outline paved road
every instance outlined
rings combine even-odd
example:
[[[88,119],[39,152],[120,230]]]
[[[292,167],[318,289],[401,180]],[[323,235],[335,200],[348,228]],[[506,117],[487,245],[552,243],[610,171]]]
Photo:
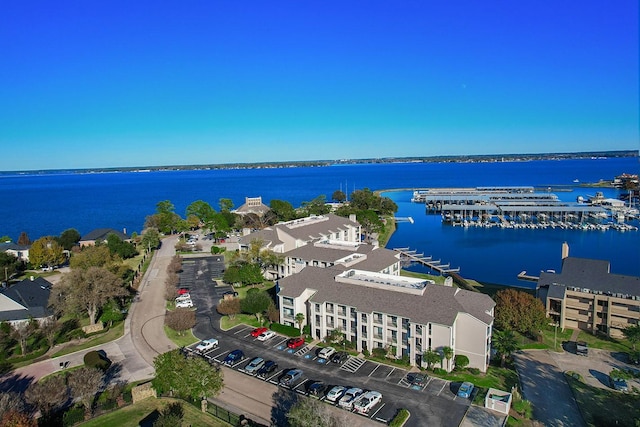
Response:
[[[522,387],[523,396],[532,403],[534,419],[542,422],[544,426],[565,427],[573,426],[580,427],[585,425],[574,399],[569,386],[564,378],[563,369],[559,368],[548,350],[531,350],[520,352],[514,356]]]

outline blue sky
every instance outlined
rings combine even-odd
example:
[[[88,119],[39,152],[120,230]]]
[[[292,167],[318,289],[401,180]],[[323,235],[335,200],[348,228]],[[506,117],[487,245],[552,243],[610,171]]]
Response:
[[[539,2],[541,1],[321,1],[65,2],[11,2],[4,4],[0,20],[0,170],[21,170],[388,157],[638,149],[638,0]]]

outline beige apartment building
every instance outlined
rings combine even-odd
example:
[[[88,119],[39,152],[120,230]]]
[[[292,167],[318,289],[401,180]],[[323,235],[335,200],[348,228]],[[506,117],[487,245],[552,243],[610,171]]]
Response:
[[[537,286],[538,297],[545,303],[547,315],[563,329],[578,329],[594,333],[601,333],[618,339],[623,336],[622,330],[631,325],[637,325],[640,321],[640,277],[621,275],[610,273],[610,265],[608,261],[579,258],[564,256],[561,273],[541,272]]]
[[[461,354],[469,358],[471,366],[485,372],[488,367],[495,302],[488,296],[480,293],[467,291],[451,286],[437,285],[427,280],[356,269],[339,264],[327,267],[307,266],[297,273],[278,280],[278,294],[281,323],[296,327],[295,314],[302,313],[305,317],[304,324],[309,325],[312,337],[316,339],[324,339],[332,330],[337,329],[344,333],[346,339],[354,343],[358,351],[385,348],[397,358],[408,357],[412,366],[422,366],[422,354],[428,350],[438,351],[445,347],[451,347],[456,355]],[[449,370],[454,366],[445,362],[444,367]]]

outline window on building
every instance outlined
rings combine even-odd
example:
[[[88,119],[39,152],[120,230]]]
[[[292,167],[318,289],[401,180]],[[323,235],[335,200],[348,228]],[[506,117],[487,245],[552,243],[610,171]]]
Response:
[[[343,305],[338,305],[337,311],[338,309],[338,315],[345,316],[346,316],[346,307]]]
[[[361,315],[361,321],[364,323],[368,322],[367,321],[367,314],[363,313]]]
[[[283,305],[289,306],[293,306],[293,298],[287,297],[282,297]]]
[[[333,313],[334,311],[334,307],[333,303],[326,303],[326,309],[327,313]]]
[[[318,303],[316,303],[315,306],[315,310],[316,312],[320,312],[321,310],[320,304]]]
[[[382,322],[382,319],[383,317],[381,313],[373,313],[373,322],[379,324],[383,323]]]

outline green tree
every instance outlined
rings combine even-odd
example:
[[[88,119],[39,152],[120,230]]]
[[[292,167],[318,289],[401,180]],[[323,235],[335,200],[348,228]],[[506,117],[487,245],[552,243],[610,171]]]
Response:
[[[221,212],[229,212],[233,209],[234,205],[233,201],[231,199],[225,198],[220,198],[219,201],[219,208]]]
[[[497,353],[501,359],[501,366],[505,365],[506,358],[518,350],[519,346],[515,334],[510,330],[494,330],[492,340],[492,347]]]
[[[431,369],[434,364],[442,361],[442,354],[432,350],[428,350],[423,353],[423,359],[427,364],[428,369]]]
[[[240,277],[240,281],[244,286],[260,284],[264,282],[264,278],[262,274],[262,271],[258,265],[254,264],[243,264],[239,270]]]
[[[157,202],[156,209],[156,213],[147,217],[145,221],[145,228],[150,228],[152,227],[158,229],[161,233],[170,234],[174,232],[179,231],[182,229],[187,229],[186,225],[179,215],[175,214],[175,206],[168,200]]]
[[[217,395],[223,386],[222,372],[215,369],[209,365],[207,361],[201,358],[186,357],[177,349],[161,354],[154,359],[154,365],[156,376],[152,382],[154,388],[160,393],[170,392],[176,396],[197,399],[202,399]]]
[[[246,298],[241,300],[241,306],[242,312],[255,315],[260,322],[262,313],[266,311],[271,303],[273,302],[269,294],[264,291],[260,290],[256,290],[256,292],[248,292]]]
[[[123,285],[121,279],[106,269],[99,267],[91,267],[86,270],[78,269],[73,269],[61,279],[60,283],[59,292],[51,293],[50,305],[61,307],[64,312],[69,313],[86,312],[89,318],[91,325],[95,324],[98,314],[105,304],[113,298],[126,296],[130,293]]]
[[[346,201],[346,194],[341,190],[337,190],[333,192],[332,196],[332,200],[336,201],[334,202],[342,203]]]
[[[107,237],[107,246],[112,255],[118,255],[122,259],[127,259],[135,257],[138,253],[134,245],[131,243],[123,241],[120,237],[113,233],[110,233]]]
[[[109,249],[106,245],[101,244],[99,245],[83,247],[80,252],[74,253],[70,260],[70,267],[73,269],[88,269],[91,267],[102,267],[112,271],[116,269],[121,263],[121,259],[111,253]]]
[[[66,259],[62,247],[53,236],[46,236],[34,241],[29,251],[29,257],[31,264],[37,267],[43,265],[52,266],[56,266],[63,263]]]
[[[630,325],[632,326],[628,326],[622,331],[625,337],[632,345],[633,350],[635,351],[636,349],[636,345],[640,340],[640,325]]]
[[[301,206],[301,210],[305,216],[316,215],[323,215],[329,213],[331,209],[326,203],[326,195],[321,195],[309,202],[302,202]]]
[[[547,321],[545,309],[541,301],[529,293],[512,289],[506,289],[497,292],[495,296],[496,306],[495,324],[498,329],[505,330],[510,329],[524,334],[535,335],[546,325]]]
[[[384,225],[377,214],[372,210],[362,210],[357,213],[356,217],[361,226],[363,231],[370,241],[373,233],[380,233],[384,229]]]
[[[58,243],[66,250],[70,250],[77,245],[81,238],[80,234],[75,228],[71,228],[62,232],[58,239]]]
[[[454,350],[450,347],[446,346],[442,348],[442,354],[443,358],[447,360],[447,370],[448,372],[451,368],[450,363],[454,355]]]
[[[191,203],[186,209],[186,217],[193,216],[199,219],[200,223],[205,224],[210,222],[216,212],[214,208],[208,203],[202,200],[198,200]]]
[[[148,228],[143,231],[141,241],[141,245],[147,250],[152,250],[158,248],[160,244],[160,234],[157,228]]]
[[[299,331],[300,329],[300,334],[302,334],[302,328],[304,324],[305,320],[305,315],[302,313],[297,313],[295,316],[295,320],[298,325]]]
[[[153,427],[170,427],[181,426],[184,415],[184,411],[181,403],[175,402],[171,403],[161,410],[159,416],[153,424]]]
[[[286,201],[278,200],[271,200],[269,206],[272,212],[276,214],[277,221],[288,221],[298,218],[297,214],[293,206],[290,202]]]
[[[25,267],[24,263],[15,256],[9,253],[4,252],[0,252],[0,281],[8,281],[12,277],[20,272],[24,271]]]
[[[3,235],[5,236],[0,237],[0,243],[8,243],[12,242],[12,238],[7,235]]]
[[[241,284],[240,267],[236,266],[229,266],[231,267],[227,268],[223,274],[223,282],[227,283],[228,284]]]

